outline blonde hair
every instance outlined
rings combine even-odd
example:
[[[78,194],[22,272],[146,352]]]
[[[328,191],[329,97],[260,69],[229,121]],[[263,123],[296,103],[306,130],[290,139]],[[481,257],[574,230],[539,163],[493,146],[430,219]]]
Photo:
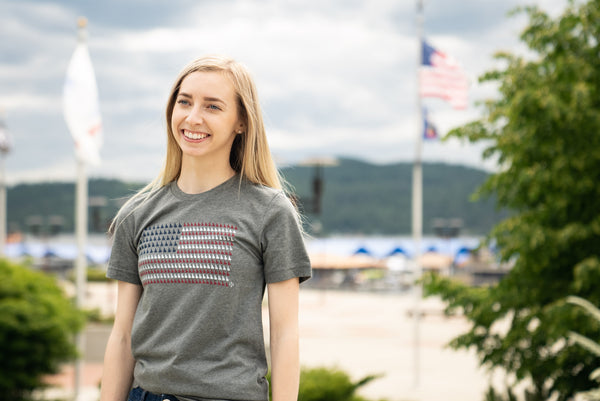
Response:
[[[240,180],[246,179],[254,183],[277,189],[283,189],[283,181],[272,158],[268,144],[261,109],[255,84],[249,72],[244,65],[232,59],[221,56],[212,55],[198,58],[184,67],[177,77],[171,89],[165,110],[167,138],[167,146],[166,155],[161,171],[156,178],[132,197],[123,205],[122,210],[131,203],[150,194],[177,179],[181,173],[182,153],[175,139],[171,126],[173,108],[182,82],[188,75],[194,72],[219,72],[230,78],[238,103],[238,111],[240,120],[244,122],[246,129],[244,133],[237,135],[232,145],[230,156],[231,167],[240,175]],[[115,219],[111,225],[110,232],[114,230]]]
[[[163,186],[178,178],[181,167],[181,150],[176,142],[171,127],[172,111],[183,79],[191,73],[196,72],[220,72],[229,77],[233,85],[238,104],[239,117],[245,124],[246,132],[237,136],[232,146],[230,157],[231,167],[243,177],[255,183],[278,189],[282,188],[281,179],[273,161],[268,145],[260,106],[257,91],[253,80],[247,69],[241,64],[232,59],[220,56],[206,56],[195,60],[187,65],[180,73],[171,89],[166,108],[167,136],[167,153],[163,170],[156,180],[154,188]]]

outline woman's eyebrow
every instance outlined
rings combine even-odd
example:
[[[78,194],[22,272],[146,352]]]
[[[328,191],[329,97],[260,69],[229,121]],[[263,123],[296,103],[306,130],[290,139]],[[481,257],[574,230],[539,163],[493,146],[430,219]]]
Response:
[[[227,103],[223,100],[217,97],[210,96],[207,96],[203,97],[204,102],[205,101],[212,102],[218,102],[224,104],[226,104]],[[177,94],[180,96],[191,99],[193,98],[193,96],[185,92],[181,92]]]
[[[224,101],[219,98],[215,97],[205,96],[203,99],[206,101],[213,102],[217,102],[225,104],[225,101]]]

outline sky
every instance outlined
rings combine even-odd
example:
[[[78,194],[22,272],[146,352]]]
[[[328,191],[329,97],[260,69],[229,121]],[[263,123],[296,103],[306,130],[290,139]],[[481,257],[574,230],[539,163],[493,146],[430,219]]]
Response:
[[[12,140],[12,150],[4,157],[7,183],[74,180],[76,175],[75,149],[62,112],[62,95],[67,67],[77,42],[77,20],[80,15],[88,18],[88,47],[96,75],[103,128],[102,163],[88,168],[88,176],[140,181],[149,181],[159,173],[165,153],[166,135],[163,111],[171,84],[182,67],[196,57],[206,54],[224,54],[245,64],[256,80],[272,154],[280,166],[299,163],[315,157],[350,157],[374,163],[413,162],[419,129],[416,80],[418,45],[415,0],[217,0],[177,0],[149,2],[142,0],[70,0],[58,1],[0,0],[0,115]],[[482,109],[476,102],[498,95],[493,84],[478,84],[477,79],[482,73],[498,66],[492,55],[497,51],[526,52],[518,37],[527,22],[524,16],[508,17],[507,12],[517,6],[535,4],[555,16],[565,8],[566,0],[424,0],[424,33],[431,45],[455,58],[463,67],[470,81],[469,107],[458,111],[439,99],[424,99],[431,119],[441,134],[482,116]],[[495,161],[480,158],[484,145],[463,143],[456,140],[425,142],[423,150],[424,161],[458,164],[494,171]]]

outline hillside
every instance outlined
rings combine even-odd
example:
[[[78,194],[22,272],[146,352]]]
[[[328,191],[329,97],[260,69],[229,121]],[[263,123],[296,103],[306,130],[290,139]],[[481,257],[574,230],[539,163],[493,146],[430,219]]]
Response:
[[[309,200],[311,196],[314,167],[295,166],[283,169],[282,173],[305,205],[305,215],[308,227],[314,226],[315,221],[322,227],[321,233],[403,235],[411,233],[411,206],[412,166],[408,163],[377,165],[349,159],[341,159],[338,166],[323,168],[324,183],[321,214],[316,215],[310,212]],[[476,169],[452,165],[425,163],[423,169],[424,231],[427,235],[433,233],[433,220],[437,218],[450,219],[463,219],[463,228],[460,234],[478,235],[487,233],[501,216],[494,208],[492,200],[473,202],[469,200],[472,193],[487,178],[487,173]],[[21,184],[8,188],[8,231],[32,231],[49,232],[53,230],[72,233],[74,216],[74,183],[41,183],[37,184]],[[126,183],[118,180],[92,179],[89,183],[90,200],[97,203],[99,197],[103,197],[104,205],[90,207],[89,230],[105,230],[108,223],[124,200],[144,183]]]
[[[310,223],[319,220],[325,233],[381,234],[411,234],[412,170],[412,163],[399,163],[383,165],[376,165],[349,159],[342,159],[339,166],[323,168],[324,188],[322,202],[322,213],[318,216],[306,213]],[[462,219],[463,225],[462,234],[471,235],[486,234],[504,214],[496,212],[492,199],[474,202],[470,200],[472,194],[485,180],[489,174],[481,170],[455,165],[424,163],[423,168],[423,229],[425,234],[433,234],[433,219]],[[312,189],[311,181],[315,168],[295,166],[284,170],[284,174],[301,198],[310,198]]]

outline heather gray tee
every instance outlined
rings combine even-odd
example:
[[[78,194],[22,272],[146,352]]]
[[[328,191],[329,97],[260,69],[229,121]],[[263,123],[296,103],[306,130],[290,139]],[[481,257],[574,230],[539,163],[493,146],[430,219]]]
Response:
[[[114,279],[142,285],[143,291],[135,315],[132,331],[132,350],[135,360],[134,383],[149,391],[202,400],[268,400],[267,366],[264,345],[261,307],[266,284],[298,277],[302,282],[310,277],[311,270],[298,221],[291,202],[281,191],[243,181],[235,176],[210,191],[193,195],[183,193],[174,182],[159,190],[143,202],[139,201],[123,212],[117,223],[107,276]]]

